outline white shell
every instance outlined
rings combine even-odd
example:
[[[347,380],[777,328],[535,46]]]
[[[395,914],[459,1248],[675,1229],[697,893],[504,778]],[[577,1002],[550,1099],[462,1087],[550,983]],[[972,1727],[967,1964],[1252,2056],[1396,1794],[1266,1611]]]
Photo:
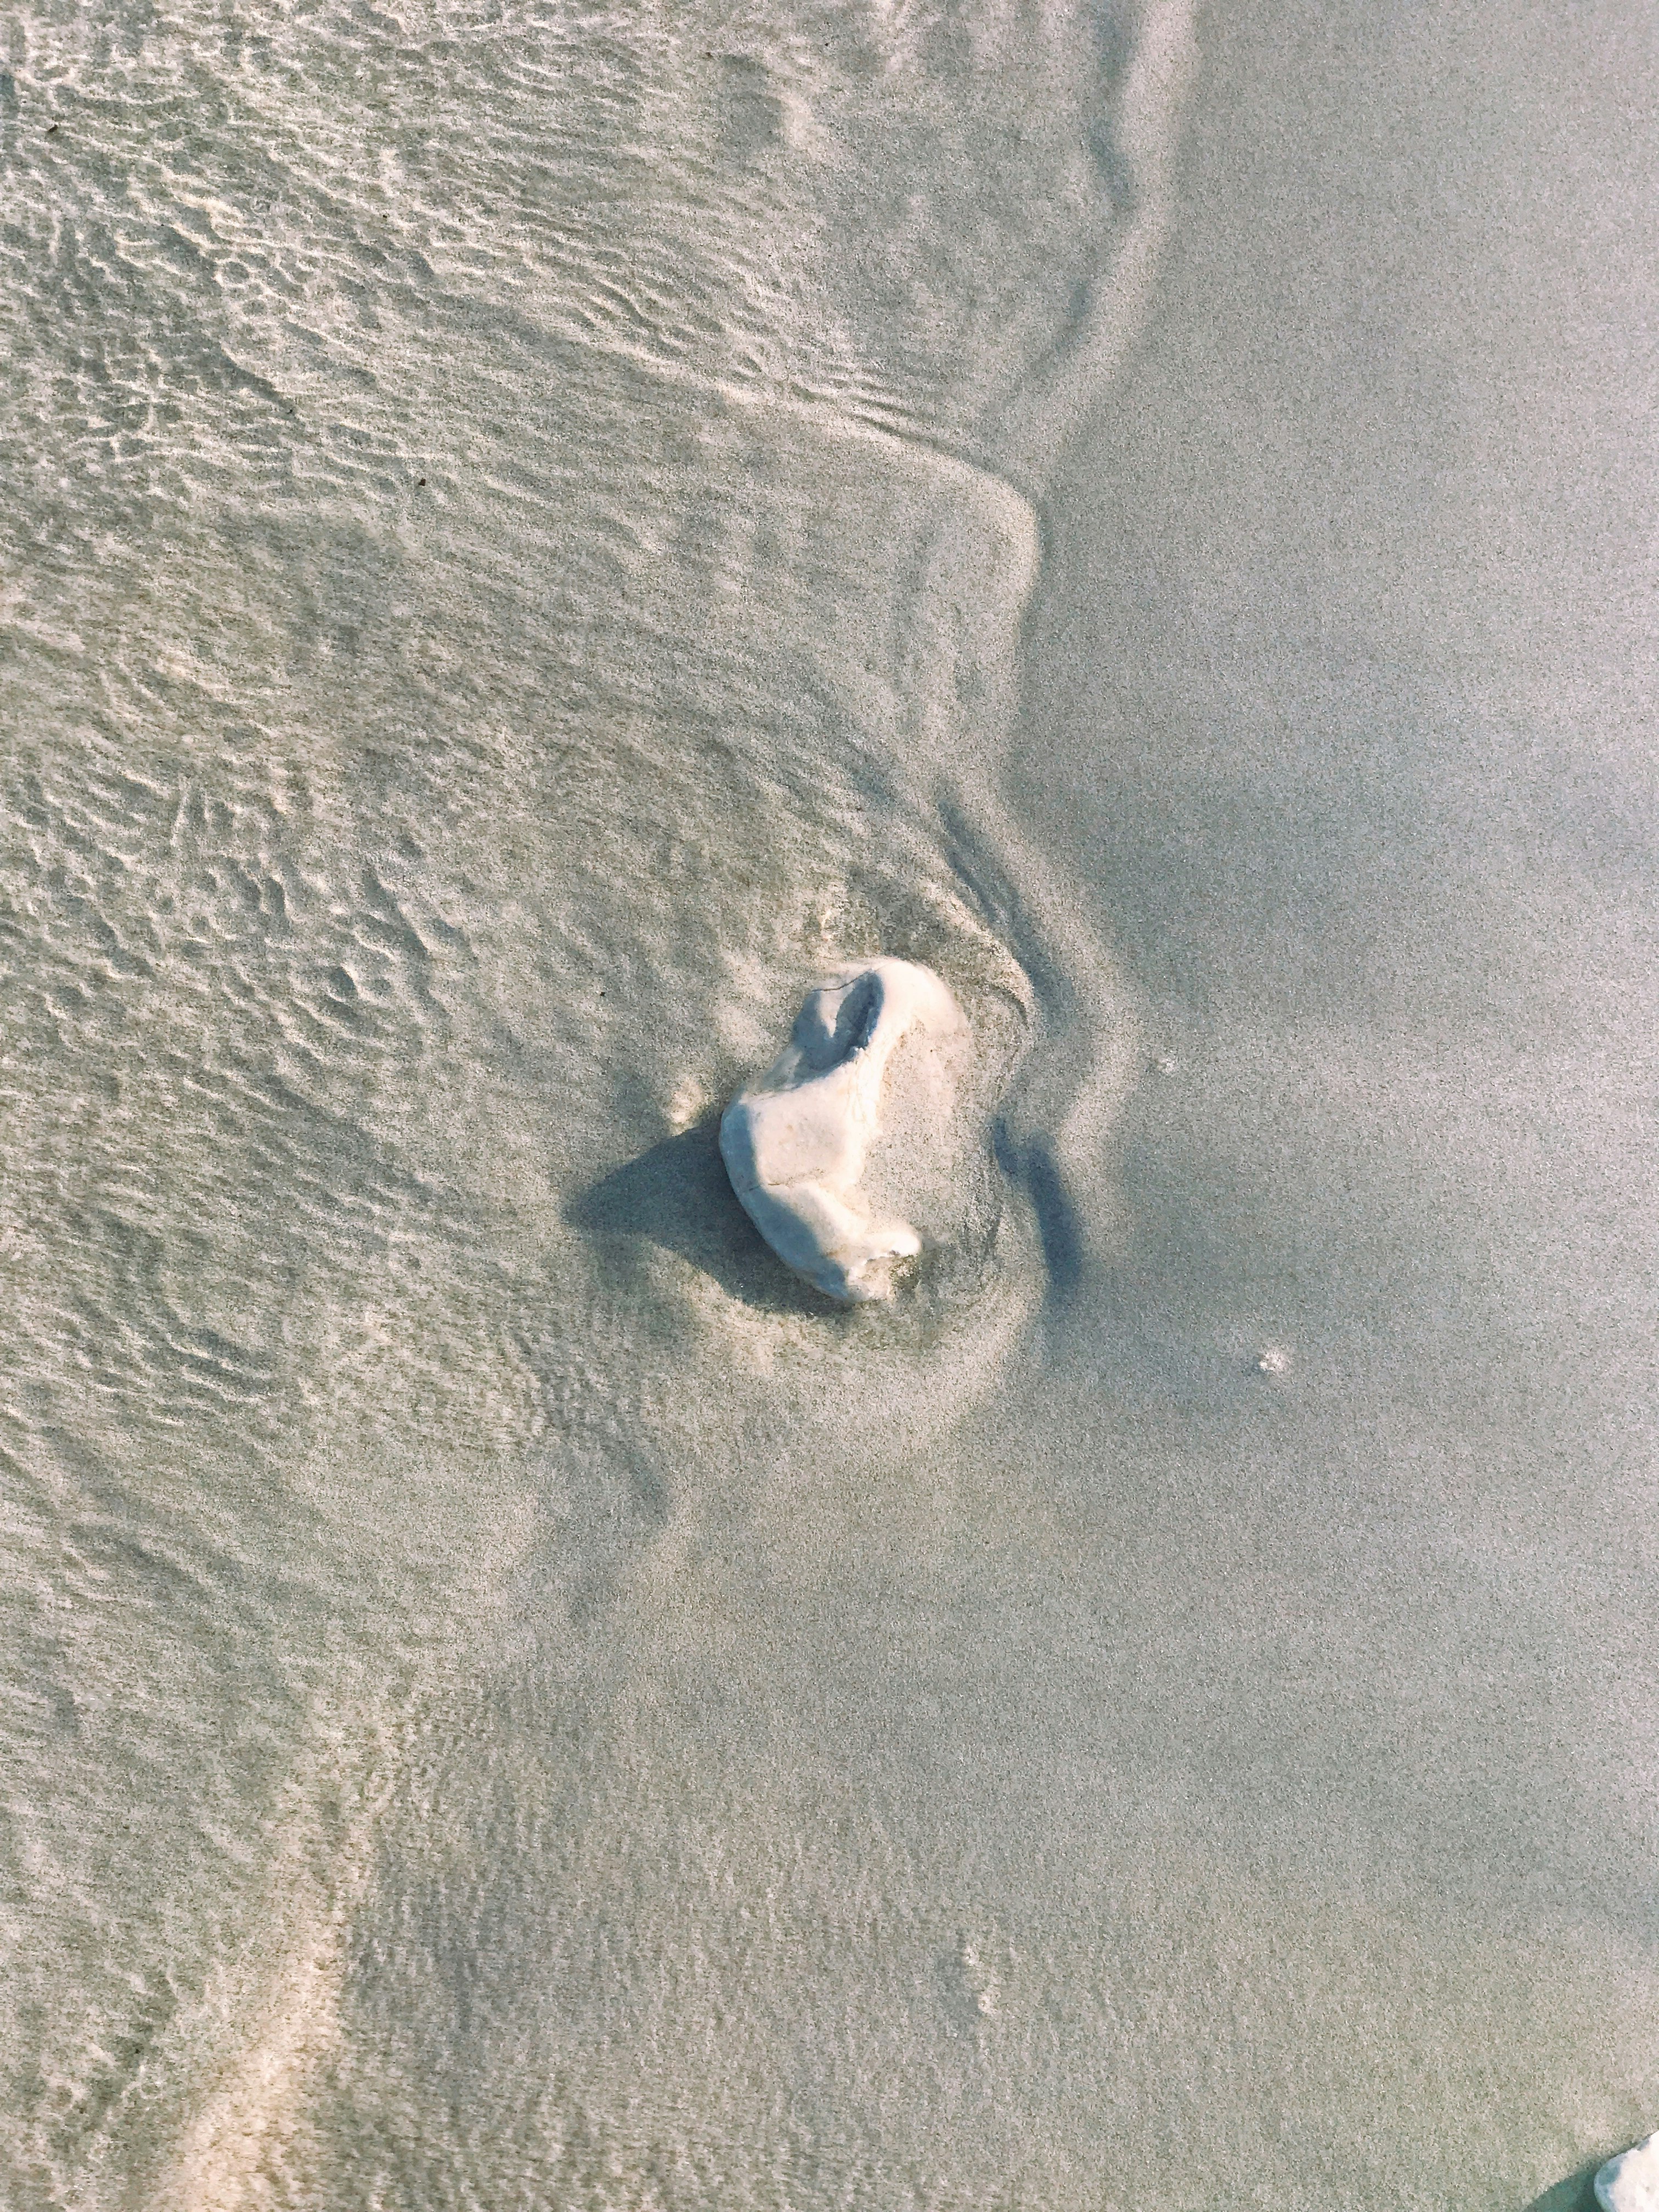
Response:
[[[794,1024],[789,1043],[765,1074],[738,1093],[721,1120],[720,1148],[735,1193],[761,1234],[783,1261],[826,1296],[847,1304],[890,1297],[892,1264],[921,1249],[918,1233],[904,1221],[874,1219],[858,1187],[872,1140],[878,1134],[882,1079],[895,1047],[913,1029],[941,1036],[960,1027],[962,1017],[948,988],[931,969],[903,960],[885,957],[832,977],[809,994]]]
[[[1605,2163],[1595,2178],[1595,2196],[1601,2212],[1659,2212],[1659,2132]]]

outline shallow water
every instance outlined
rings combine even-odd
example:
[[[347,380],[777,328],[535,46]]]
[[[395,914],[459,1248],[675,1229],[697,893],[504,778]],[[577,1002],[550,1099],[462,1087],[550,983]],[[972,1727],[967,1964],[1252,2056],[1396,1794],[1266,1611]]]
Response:
[[[1403,21],[1158,6],[1089,15],[999,7],[570,9],[26,11],[8,59],[7,831],[8,1911],[19,1946],[5,2036],[8,2193],[21,2204],[394,2206],[1516,2205],[1650,2121],[1656,2079],[1644,1468],[1653,1437],[1646,1160],[1651,1048],[1641,398],[1626,368],[1651,338],[1636,33],[1613,11],[1565,31],[1522,7],[1496,50],[1472,10]],[[881,951],[937,966],[972,1026],[961,1182],[915,1292],[885,1312],[829,1313],[757,1243],[722,1179],[714,1121],[823,973]]]

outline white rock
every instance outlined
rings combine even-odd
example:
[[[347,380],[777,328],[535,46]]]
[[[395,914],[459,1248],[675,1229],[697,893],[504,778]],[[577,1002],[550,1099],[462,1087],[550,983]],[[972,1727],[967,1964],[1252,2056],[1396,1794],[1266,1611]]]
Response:
[[[809,994],[794,1024],[789,1043],[765,1074],[738,1093],[721,1120],[720,1148],[735,1193],[761,1234],[785,1262],[824,1294],[848,1304],[890,1297],[892,1264],[921,1250],[921,1239],[908,1223],[873,1218],[859,1187],[872,1141],[878,1136],[884,1075],[896,1046],[913,1030],[939,1038],[960,1028],[962,1017],[946,985],[927,968],[898,959],[881,958],[831,978]]]
[[[1607,2162],[1595,2176],[1595,2196],[1602,2212],[1659,2212],[1659,2132]]]

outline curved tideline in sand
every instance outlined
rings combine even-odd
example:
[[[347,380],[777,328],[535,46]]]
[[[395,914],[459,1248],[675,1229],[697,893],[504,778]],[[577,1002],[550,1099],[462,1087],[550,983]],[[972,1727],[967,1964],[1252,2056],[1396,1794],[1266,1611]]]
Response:
[[[834,977],[810,993],[793,1026],[789,1043],[765,1074],[738,1094],[721,1120],[720,1148],[736,1194],[763,1237],[785,1263],[824,1294],[843,1304],[864,1303],[891,1296],[893,1266],[921,1251],[919,1234],[903,1220],[873,1218],[859,1186],[872,1142],[879,1133],[883,1080],[894,1049],[914,1030],[939,1038],[960,1028],[962,1017],[948,988],[931,969],[904,960],[884,958]]]

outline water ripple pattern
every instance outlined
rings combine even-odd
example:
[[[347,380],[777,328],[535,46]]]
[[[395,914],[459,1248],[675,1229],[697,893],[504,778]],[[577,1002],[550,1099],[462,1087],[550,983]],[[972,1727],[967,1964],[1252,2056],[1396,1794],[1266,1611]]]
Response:
[[[8,2201],[97,2206],[968,2203],[1018,2171],[1027,2102],[985,2103],[948,2156],[937,2130],[1030,1968],[889,1868],[927,1968],[915,1989],[836,1979],[851,1895],[835,1849],[800,1859],[797,1814],[732,1775],[688,1811],[667,1922],[603,1900],[607,1852],[685,1747],[650,1750],[636,1699],[666,1647],[695,1674],[723,1632],[684,1596],[724,1539],[853,1481],[888,1480],[982,1391],[1054,1285],[1067,1131],[1110,1112],[1130,1034],[1105,956],[1080,935],[994,798],[1022,611],[1040,556],[1041,420],[1070,421],[1133,323],[1186,51],[1180,12],[872,1],[619,9],[532,0],[82,8],[18,10],[4,51],[0,676],[8,732],[0,853],[5,1386],[6,1919],[21,1944],[3,2038]],[[975,1031],[972,1159],[931,1226],[938,1264],[891,1315],[826,1317],[751,1236],[720,1177],[714,1121],[818,975],[884,951],[935,966]],[[729,1882],[720,2033],[660,2041],[700,1929],[684,1895]],[[819,1960],[838,2029],[803,2106],[806,2042],[764,1992],[793,1942]],[[873,2089],[854,2024],[873,2007],[899,2095]]]

